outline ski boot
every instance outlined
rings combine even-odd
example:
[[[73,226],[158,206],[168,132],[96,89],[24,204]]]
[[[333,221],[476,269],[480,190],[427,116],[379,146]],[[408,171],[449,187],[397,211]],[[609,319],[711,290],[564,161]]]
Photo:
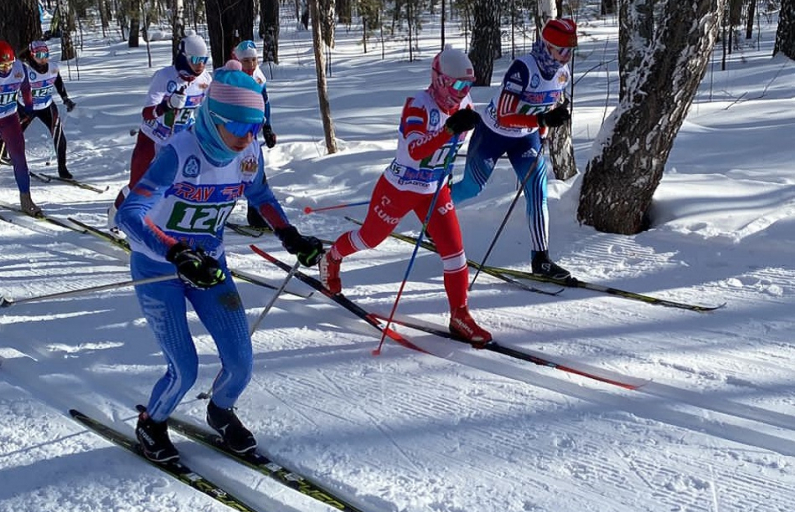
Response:
[[[214,404],[210,399],[207,410],[206,420],[209,426],[216,430],[222,438],[227,447],[236,453],[243,454],[257,448],[257,441],[251,432],[244,427],[232,408],[228,409],[223,409]]]
[[[452,334],[469,342],[476,348],[483,348],[488,342],[492,341],[492,335],[477,324],[470,314],[467,305],[456,308],[452,311],[449,325],[449,329]]]
[[[154,462],[161,463],[177,460],[179,458],[179,454],[169,438],[167,427],[167,421],[160,422],[156,422],[151,419],[146,411],[142,411],[139,416],[135,431],[136,437],[140,444],[143,455],[148,459]]]
[[[340,268],[341,260],[335,259],[331,256],[331,251],[328,251],[321,259],[318,264],[320,280],[324,287],[329,290],[332,294],[339,294],[342,290],[340,275]]]
[[[553,262],[549,258],[548,251],[533,251],[531,265],[533,274],[561,281],[565,281],[572,278],[570,272]]]

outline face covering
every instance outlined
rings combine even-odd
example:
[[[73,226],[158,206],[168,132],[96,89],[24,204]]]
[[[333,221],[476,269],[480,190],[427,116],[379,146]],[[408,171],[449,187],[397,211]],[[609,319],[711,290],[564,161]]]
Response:
[[[541,38],[534,43],[531,53],[535,58],[542,76],[546,80],[550,80],[554,75],[563,65],[554,58],[549,51],[545,42]]]
[[[226,165],[232,161],[239,153],[226,145],[211,117],[207,102],[205,102],[198,110],[196,122],[194,126],[194,131],[196,135],[203,153],[214,165]]]

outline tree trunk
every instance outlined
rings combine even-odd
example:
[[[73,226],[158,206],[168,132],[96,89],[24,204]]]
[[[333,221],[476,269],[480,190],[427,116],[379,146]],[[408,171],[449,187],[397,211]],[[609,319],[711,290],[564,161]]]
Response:
[[[130,7],[130,23],[128,45],[129,48],[138,48],[140,45],[139,37],[140,39],[141,19],[141,9],[140,0],[132,0]]]
[[[756,13],[756,0],[748,0],[748,5],[746,23],[746,40],[751,39],[753,35],[753,29]]]
[[[254,6],[254,0],[239,0],[232,2],[225,0],[205,0],[206,12],[210,46],[214,69],[222,67],[231,57],[234,45],[236,30],[241,40],[253,40]]]
[[[37,1],[33,0],[0,1],[0,39],[4,40],[18,53],[32,41],[41,38],[42,33]]]
[[[619,45],[619,74],[628,78],[618,106],[604,124],[594,143],[594,156],[587,166],[580,195],[578,219],[600,231],[624,234],[636,234],[648,226],[648,212],[675,137],[686,115],[706,68],[718,33],[723,5],[721,0],[696,0],[686,3],[670,0],[664,4],[657,31],[644,52],[642,63],[628,58],[634,51],[627,42],[638,39],[637,5],[630,0],[621,8],[619,32],[625,34]]]
[[[779,14],[779,21],[776,34],[776,40],[773,53],[774,55],[780,51],[790,59],[795,60],[795,0],[781,0],[781,6]]]
[[[261,12],[260,23],[260,35],[263,40],[263,62],[273,62],[279,64],[278,53],[280,28],[279,11],[279,0],[260,0],[260,8]]]
[[[184,11],[184,4],[183,0],[173,0],[171,13],[172,13],[171,23],[172,29],[172,62],[175,62],[180,41],[186,36],[185,32]]]
[[[324,130],[326,146],[328,154],[333,154],[337,152],[335,132],[330,109],[325,71],[326,67],[323,44],[324,44],[321,34],[319,10],[319,4],[320,0],[309,0],[314,55],[316,67],[317,85],[319,105]]]
[[[500,40],[500,2],[495,0],[474,0],[472,8],[474,24],[472,30],[471,50],[469,56],[474,68],[476,78],[475,85],[480,86],[490,86],[493,73],[494,59],[498,52],[497,44]]]

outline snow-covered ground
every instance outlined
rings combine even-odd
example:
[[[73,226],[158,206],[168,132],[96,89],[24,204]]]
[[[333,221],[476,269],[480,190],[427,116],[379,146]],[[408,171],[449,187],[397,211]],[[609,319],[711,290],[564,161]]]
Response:
[[[474,315],[501,343],[650,382],[634,392],[400,328],[434,355],[421,354],[388,342],[381,356],[372,356],[379,334],[341,308],[320,298],[280,297],[254,336],[256,374],[238,404],[240,415],[273,458],[331,487],[364,511],[510,512],[655,511],[790,511],[795,500],[795,353],[792,339],[795,267],[795,144],[795,62],[770,57],[776,25],[764,25],[760,50],[750,44],[729,57],[726,72],[715,61],[676,141],[664,178],[655,196],[655,225],[650,231],[631,237],[599,233],[575,221],[579,179],[550,183],[552,255],[581,279],[677,301],[727,306],[709,315],[666,308],[570,288],[555,297],[530,293],[481,274],[469,299]],[[70,419],[66,410],[75,407],[131,432],[137,403],[144,403],[164,364],[130,288],[119,291],[9,307],[0,314],[0,512],[229,510],[93,434]],[[358,33],[339,30],[329,83],[332,111],[341,152],[325,156],[309,34],[289,27],[282,33],[281,65],[266,69],[279,145],[267,152],[271,184],[301,231],[330,239],[353,227],[343,216],[363,217],[363,206],[304,215],[303,208],[367,200],[377,177],[394,153],[398,116],[406,95],[426,86],[437,40],[423,40],[420,60],[408,63],[405,42],[388,43],[384,61],[378,47],[363,55]],[[88,36],[77,67],[62,65],[68,91],[79,107],[66,116],[70,171],[78,178],[110,189],[101,195],[64,184],[33,182],[33,197],[50,215],[104,226],[106,208],[124,183],[141,107],[151,74],[145,48],[127,49],[126,43]],[[129,279],[125,254],[91,237],[35,221],[0,224],[0,295],[15,299]],[[583,170],[605,111],[605,97],[618,91],[615,65],[605,68],[617,39],[615,21],[582,23],[573,129],[579,167]],[[262,511],[332,510],[175,434],[184,461],[223,484]],[[347,295],[364,306],[388,314],[413,248],[392,240],[343,262],[343,281]],[[515,177],[504,161],[480,197],[459,207],[468,257],[480,261],[515,192]],[[438,256],[420,250],[397,311],[446,325],[446,305]],[[227,235],[230,264],[278,284],[285,274],[249,250],[251,241],[292,263],[275,239]],[[528,235],[519,207],[488,262],[528,270]],[[45,128],[37,122],[27,132],[29,162],[33,171],[55,172]],[[192,316],[201,366],[196,392],[207,388],[219,368],[212,340]],[[273,296],[271,290],[240,282],[239,287],[252,322]],[[201,424],[206,403],[190,394],[176,413]],[[19,201],[10,168],[0,168],[0,202]],[[169,42],[152,43],[155,68],[168,64]],[[477,105],[485,105],[495,88],[472,91]],[[417,233],[420,221],[407,217],[397,231]],[[495,84],[509,63],[508,57],[496,62]],[[294,280],[288,289],[307,293],[310,289]],[[232,220],[245,219],[241,203]]]

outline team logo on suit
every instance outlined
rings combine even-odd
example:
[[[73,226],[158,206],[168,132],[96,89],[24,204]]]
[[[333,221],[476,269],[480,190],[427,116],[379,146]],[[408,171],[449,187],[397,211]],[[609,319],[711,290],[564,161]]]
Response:
[[[182,171],[182,176],[189,178],[193,178],[199,175],[200,171],[200,164],[199,160],[195,155],[191,155],[187,160],[184,165]]]

